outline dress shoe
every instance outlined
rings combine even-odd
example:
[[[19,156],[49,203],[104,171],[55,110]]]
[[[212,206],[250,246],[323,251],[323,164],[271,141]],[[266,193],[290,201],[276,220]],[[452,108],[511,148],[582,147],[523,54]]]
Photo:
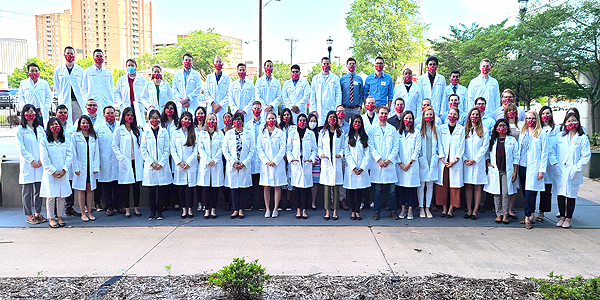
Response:
[[[398,211],[392,211],[391,214],[391,218],[395,220],[396,220],[400,219],[400,217],[397,212]]]
[[[345,199],[341,201],[340,202],[340,208],[341,208],[346,211],[350,210],[349,209],[348,205],[347,204]]]
[[[380,218],[380,214],[379,212],[375,212],[373,215],[373,219],[375,220],[379,220]]]
[[[157,215],[156,219],[159,220],[163,220],[164,219],[162,214],[160,211]]]
[[[121,214],[125,213],[125,209],[123,208],[119,208],[118,207],[117,212]]]
[[[113,209],[109,208],[107,208],[105,213],[106,213],[107,216],[113,216]]]
[[[82,214],[78,212],[72,207],[68,207],[65,211],[65,215],[68,216],[73,216],[80,217],[81,215]]]
[[[125,218],[131,218],[131,214],[125,214]]]

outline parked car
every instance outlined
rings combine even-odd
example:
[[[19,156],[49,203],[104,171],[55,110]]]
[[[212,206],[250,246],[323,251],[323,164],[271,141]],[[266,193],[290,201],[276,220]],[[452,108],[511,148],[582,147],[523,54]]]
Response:
[[[13,100],[13,97],[10,91],[8,90],[0,90],[0,108],[13,109],[15,108],[15,104]]]

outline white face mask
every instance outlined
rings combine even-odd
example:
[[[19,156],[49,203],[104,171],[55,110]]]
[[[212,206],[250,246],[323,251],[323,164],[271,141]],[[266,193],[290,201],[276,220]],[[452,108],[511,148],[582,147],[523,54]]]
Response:
[[[312,121],[314,122],[309,122],[308,126],[310,130],[311,129],[312,130],[317,127],[317,122]]]

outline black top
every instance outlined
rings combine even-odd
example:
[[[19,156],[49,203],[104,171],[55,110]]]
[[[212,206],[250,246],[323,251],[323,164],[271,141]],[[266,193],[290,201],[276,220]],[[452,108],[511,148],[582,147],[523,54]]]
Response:
[[[454,126],[448,125],[449,130],[452,135],[454,130],[456,126],[457,125]]]
[[[393,117],[388,118],[387,123],[388,123],[396,128],[397,131],[400,125],[400,120],[399,118],[395,113]]]
[[[330,151],[330,152],[333,157],[333,137],[335,133],[335,131],[331,132],[333,131],[328,130],[329,136]],[[332,157],[331,158],[332,160]]]
[[[498,171],[506,171],[506,166],[505,145],[505,138],[498,138],[497,140],[496,153],[495,152],[496,158],[496,164],[498,168]]]

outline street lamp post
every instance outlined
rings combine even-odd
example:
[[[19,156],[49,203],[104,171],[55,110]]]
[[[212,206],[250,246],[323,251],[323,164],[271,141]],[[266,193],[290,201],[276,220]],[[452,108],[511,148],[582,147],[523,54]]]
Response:
[[[331,60],[331,53],[333,41],[330,35],[329,38],[326,40],[328,47],[327,46],[328,51],[329,55],[328,53],[329,60]]]
[[[267,1],[263,7],[262,0],[259,0],[259,41],[258,39],[259,47],[259,73],[258,77],[261,77],[262,75],[263,68],[262,63],[262,12],[264,7],[269,4],[272,0]],[[282,1],[280,0],[274,0],[277,1]]]
[[[518,0],[520,16],[521,21],[522,20],[527,10],[527,8],[529,0]]]

